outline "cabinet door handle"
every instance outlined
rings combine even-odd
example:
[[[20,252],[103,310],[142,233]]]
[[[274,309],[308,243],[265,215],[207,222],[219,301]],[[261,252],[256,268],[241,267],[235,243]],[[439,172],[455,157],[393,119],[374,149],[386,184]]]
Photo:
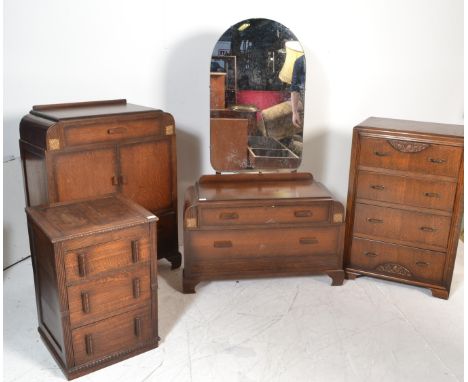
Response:
[[[137,263],[139,260],[139,242],[138,240],[135,240],[131,241],[132,260],[133,263]]]
[[[416,265],[420,267],[427,267],[429,264],[427,262],[419,261],[415,263],[417,264]]]
[[[134,280],[133,278],[133,296],[135,299],[140,297],[141,292],[140,287],[140,280],[139,278],[135,278]]]
[[[239,218],[239,215],[237,213],[233,212],[229,213],[221,213],[219,216],[220,219],[223,220],[235,220]]]
[[[427,197],[432,197],[439,198],[440,196],[440,194],[438,193],[430,192],[426,192],[423,194]]]
[[[444,163],[447,161],[444,159],[432,158],[428,158],[428,159],[431,163],[440,164]]]
[[[214,241],[213,245],[215,249],[216,248],[228,248],[233,246],[232,241]]]
[[[431,227],[423,226],[419,228],[421,229],[420,230],[424,232],[434,232],[438,230],[436,229]]]
[[[371,218],[367,218],[367,220],[370,224],[371,223],[379,224],[385,222],[381,219]]]
[[[314,237],[309,238],[305,237],[307,238],[301,238],[299,239],[299,243],[304,245],[317,244],[320,242]]]
[[[383,157],[389,156],[389,153],[386,152],[374,151],[374,153],[376,156]]]
[[[365,252],[364,255],[368,257],[373,257],[371,258],[376,257],[379,255],[373,252]]]
[[[107,133],[111,135],[114,134],[122,134],[127,132],[127,128],[123,127],[114,127],[116,128],[111,128],[107,130]]]
[[[119,185],[120,184],[128,184],[128,180],[127,176],[123,175],[120,175],[118,178]]]
[[[134,333],[136,337],[140,337],[141,333],[141,318],[139,317],[135,317],[134,320]]]
[[[113,176],[111,179],[112,183],[112,185],[118,185],[119,183],[119,178],[117,176]]]
[[[307,217],[311,217],[312,215],[312,211],[308,210],[301,210],[299,211],[295,211],[294,213],[295,217],[300,217],[298,218]]]
[[[85,344],[86,354],[88,355],[92,355],[93,353],[93,344],[92,335],[90,334],[86,335],[85,336]]]
[[[85,313],[89,313],[90,311],[90,305],[89,296],[88,292],[81,292],[82,306],[82,311]]]
[[[370,188],[377,190],[384,190],[385,188],[385,186],[381,185],[371,185]]]
[[[79,253],[77,257],[78,262],[78,266],[79,276],[81,277],[85,277],[87,272],[86,266],[86,262],[85,253]]]

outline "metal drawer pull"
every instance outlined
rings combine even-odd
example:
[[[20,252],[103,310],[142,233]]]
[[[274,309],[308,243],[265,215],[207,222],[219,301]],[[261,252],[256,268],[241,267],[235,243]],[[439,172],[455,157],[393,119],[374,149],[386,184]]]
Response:
[[[434,232],[438,230],[436,229],[431,227],[423,226],[419,228],[421,229],[419,230],[426,232]]]
[[[428,158],[429,161],[436,164],[441,164],[446,162],[446,160],[444,159]]]
[[[214,241],[213,245],[215,249],[216,248],[228,248],[233,246],[232,242],[230,241]]]
[[[438,193],[431,192],[427,192],[423,194],[427,197],[432,197],[439,198],[440,196],[440,194]]]
[[[139,278],[135,278],[134,280],[133,278],[133,297],[135,298],[139,298],[140,296],[140,280]]]
[[[382,185],[371,185],[370,188],[377,190],[383,190],[386,188]]]
[[[294,213],[295,217],[311,217],[312,215],[312,211],[308,210],[301,210],[299,211],[295,211]]]
[[[89,335],[85,335],[85,342],[86,354],[88,355],[92,355],[93,353],[93,346],[92,335],[88,334]]]
[[[371,223],[383,223],[384,221],[380,219],[372,218],[367,218],[367,221]]]
[[[237,213],[233,212],[231,213],[221,213],[219,216],[220,219],[225,220],[235,220],[239,218],[239,215]]]
[[[385,152],[383,152],[375,151],[374,153],[376,156],[383,157],[389,156],[389,153]]]
[[[427,267],[429,264],[426,262],[419,261],[415,263],[417,264],[415,265],[422,267]]]
[[[320,242],[314,237],[310,238],[300,238],[299,241],[300,244],[308,245],[309,244],[317,244]]]
[[[123,127],[117,127],[115,128],[111,128],[107,130],[107,133],[111,135],[114,134],[118,134],[125,133],[127,132],[127,128]]]
[[[135,317],[134,320],[134,332],[135,336],[140,337],[141,333],[141,318],[139,317]]]
[[[364,255],[368,257],[376,257],[379,255],[373,252],[365,252]]]
[[[79,276],[81,277],[85,277],[87,272],[86,268],[85,255],[84,253],[79,253],[77,258],[78,262],[78,266]]]
[[[133,263],[137,263],[139,260],[139,242],[138,240],[135,240],[131,241],[132,260]]]
[[[89,313],[90,311],[90,307],[89,296],[88,292],[81,292],[82,305],[82,309],[84,313]]]

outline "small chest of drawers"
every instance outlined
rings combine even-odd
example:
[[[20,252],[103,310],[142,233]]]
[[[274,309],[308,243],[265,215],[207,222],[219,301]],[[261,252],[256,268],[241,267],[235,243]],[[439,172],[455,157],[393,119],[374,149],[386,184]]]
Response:
[[[430,288],[434,296],[448,299],[460,229],[463,206],[463,126],[378,118],[370,118],[354,128],[350,170],[345,247],[345,269],[348,279],[363,275],[368,275]]]
[[[158,346],[157,315],[157,275],[156,232],[157,217],[123,196],[109,195],[100,198],[27,208],[28,224],[35,282],[36,296],[40,335],[68,378],[72,379],[150,349]]]

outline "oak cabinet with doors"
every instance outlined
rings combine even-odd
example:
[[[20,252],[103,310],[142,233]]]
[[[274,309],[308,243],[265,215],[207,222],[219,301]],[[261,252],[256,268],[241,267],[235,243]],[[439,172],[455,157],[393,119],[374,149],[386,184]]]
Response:
[[[175,125],[172,115],[156,109],[129,104],[124,100],[104,101],[34,106],[30,113],[23,118],[20,125],[20,146],[24,177],[27,206],[31,206],[75,200],[118,192],[126,196],[158,216],[158,257],[170,260],[174,269],[180,265],[181,257],[178,251],[177,224],[177,190]]]

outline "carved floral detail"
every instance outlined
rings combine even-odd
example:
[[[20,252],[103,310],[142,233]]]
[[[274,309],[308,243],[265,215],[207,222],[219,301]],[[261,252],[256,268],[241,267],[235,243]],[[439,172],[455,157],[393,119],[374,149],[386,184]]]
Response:
[[[429,144],[416,142],[408,142],[397,140],[388,140],[388,143],[395,149],[401,152],[408,153],[415,153],[420,152],[424,150],[430,146]]]
[[[396,274],[403,276],[410,277],[412,276],[411,272],[406,268],[398,264],[390,263],[386,263],[378,266],[376,268],[377,271],[389,273]]]

